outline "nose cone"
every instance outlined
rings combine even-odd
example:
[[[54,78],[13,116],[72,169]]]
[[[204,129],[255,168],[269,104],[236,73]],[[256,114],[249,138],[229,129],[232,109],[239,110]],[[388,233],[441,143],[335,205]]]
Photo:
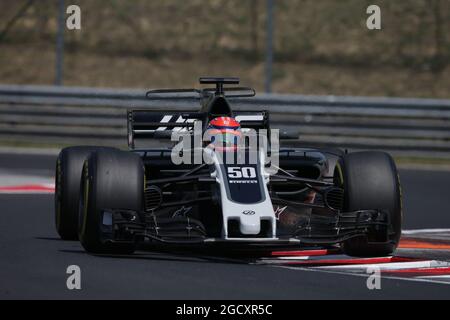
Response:
[[[240,232],[244,235],[258,235],[261,231],[261,223],[260,218],[257,214],[253,216],[247,216],[241,217],[240,222]]]

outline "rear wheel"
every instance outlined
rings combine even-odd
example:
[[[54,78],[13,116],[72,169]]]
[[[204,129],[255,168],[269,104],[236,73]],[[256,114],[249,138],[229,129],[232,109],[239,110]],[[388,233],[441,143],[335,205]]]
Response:
[[[389,214],[388,238],[386,242],[386,234],[385,230],[380,230],[378,234],[372,235],[370,240],[366,237],[358,237],[349,239],[343,243],[343,249],[346,254],[354,256],[383,256],[392,254],[397,249],[401,234],[402,212],[402,199],[401,190],[398,173],[393,159],[389,154],[381,152],[360,152],[344,155],[337,164],[334,175],[335,183],[343,187],[345,195],[344,202],[344,211],[352,211],[373,209],[384,210]]]
[[[103,147],[79,146],[65,148],[61,151],[57,159],[55,177],[55,221],[56,229],[61,238],[65,240],[78,240],[78,209],[80,186],[82,167],[89,154]]]
[[[104,210],[111,209],[126,209],[141,212],[143,208],[144,186],[144,169],[140,156],[129,152],[100,150],[91,154],[84,164],[81,185],[81,193],[79,207],[79,216],[80,220],[78,233],[80,241],[85,250],[91,253],[108,254],[129,254],[134,252],[136,246],[134,242],[126,243],[116,243],[111,241],[112,230],[111,225],[104,220]]]

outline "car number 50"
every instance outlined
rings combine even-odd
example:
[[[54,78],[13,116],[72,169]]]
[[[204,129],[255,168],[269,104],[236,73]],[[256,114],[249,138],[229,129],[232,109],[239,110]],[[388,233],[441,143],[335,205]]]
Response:
[[[256,178],[256,172],[255,168],[251,167],[228,167],[228,174],[229,178],[233,179],[237,179],[244,178],[249,179]]]

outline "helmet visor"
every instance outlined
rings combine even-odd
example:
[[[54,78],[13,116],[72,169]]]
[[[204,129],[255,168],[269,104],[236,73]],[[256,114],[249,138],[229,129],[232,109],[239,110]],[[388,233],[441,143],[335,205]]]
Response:
[[[241,135],[240,131],[236,130],[214,130],[211,132],[212,138],[211,136],[211,141],[214,145],[219,146],[223,146],[227,147],[232,146],[238,146],[238,145],[240,141]]]

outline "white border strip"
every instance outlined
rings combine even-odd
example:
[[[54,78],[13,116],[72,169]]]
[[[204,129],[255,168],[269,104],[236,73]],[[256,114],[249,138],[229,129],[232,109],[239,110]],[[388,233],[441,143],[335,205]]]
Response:
[[[314,269],[339,270],[355,270],[357,271],[362,270],[366,270],[369,268],[374,267],[384,271],[395,270],[411,269],[424,268],[433,268],[446,267],[450,266],[450,263],[448,262],[433,260],[429,260],[427,261],[403,262],[394,263],[372,264],[345,265],[326,266],[314,267]]]
[[[402,230],[402,235],[412,235],[424,233],[450,233],[450,229],[417,229],[415,230]]]
[[[356,273],[334,270],[319,269],[315,268],[282,266],[280,265],[272,265],[272,267],[281,268],[299,271],[320,272],[332,274],[362,277],[367,278],[371,275],[362,273]],[[430,283],[446,285],[450,285],[450,282],[445,280],[441,281],[432,279],[424,278],[412,278],[404,277],[390,276],[382,275],[382,279],[407,281],[414,282]]]

